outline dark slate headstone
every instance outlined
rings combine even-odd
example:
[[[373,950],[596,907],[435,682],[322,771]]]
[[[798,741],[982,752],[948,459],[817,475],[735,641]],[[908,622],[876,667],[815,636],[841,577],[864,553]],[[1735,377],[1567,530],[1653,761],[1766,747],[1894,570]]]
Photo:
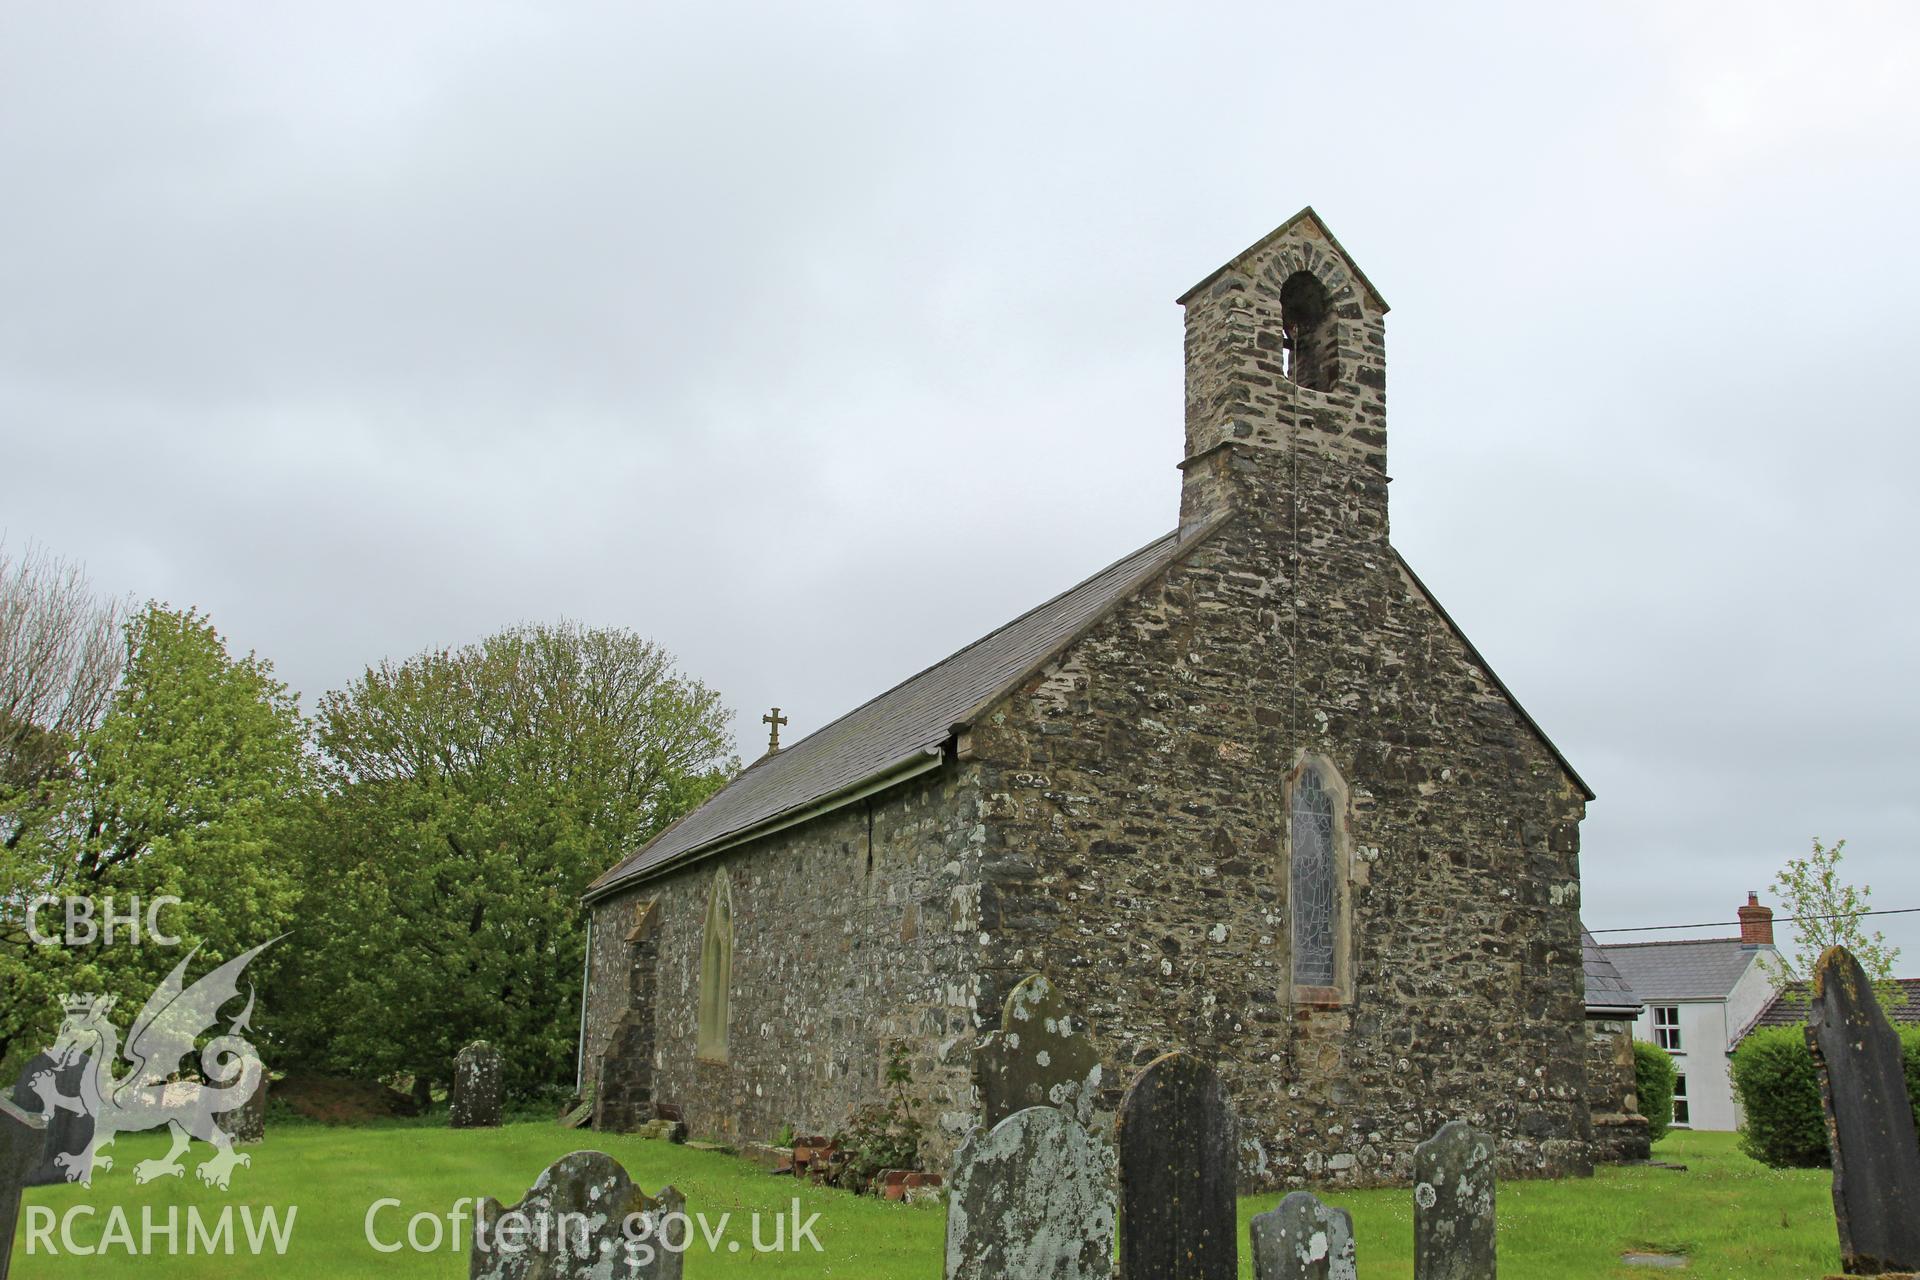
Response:
[[[13,1242],[23,1194],[29,1174],[42,1161],[46,1148],[45,1122],[38,1116],[21,1109],[4,1096],[0,1096],[0,1280],[5,1280],[9,1272]]]
[[[502,1120],[502,1066],[500,1051],[486,1041],[476,1041],[466,1046],[456,1057],[450,1096],[450,1125],[454,1128],[498,1127]]]
[[[1414,1190],[1415,1280],[1492,1280],[1496,1275],[1496,1192],[1493,1138],[1457,1120],[1446,1123],[1433,1137],[1415,1147]]]
[[[52,1185],[82,1179],[87,1170],[76,1167],[72,1180],[57,1161],[60,1156],[83,1157],[90,1147],[94,1126],[93,1116],[56,1108],[49,1110],[36,1085],[37,1077],[50,1074],[52,1088],[63,1098],[80,1098],[83,1077],[90,1068],[91,1058],[82,1058],[64,1068],[58,1068],[55,1059],[43,1053],[32,1058],[23,1069],[11,1094],[11,1102],[22,1112],[45,1120],[43,1159],[27,1174],[26,1186]]]
[[[1076,1120],[1057,1108],[1042,1106],[1016,1112],[989,1130],[976,1131],[956,1153],[948,1201],[945,1277],[951,1280],[1102,1280],[1111,1276],[1115,1213],[1111,1189],[1111,1153],[1107,1147]]]
[[[507,1208],[489,1197],[481,1203],[470,1253],[469,1280],[680,1280],[691,1226],[684,1226],[685,1199],[670,1186],[652,1198],[634,1184],[622,1166],[603,1152],[583,1151],[570,1154],[546,1168],[520,1203]],[[680,1246],[680,1250],[664,1248],[665,1242]]]
[[[1182,1053],[1169,1053],[1151,1063],[1133,1082],[1122,1101],[1116,1128],[1120,1193],[1120,1274],[1123,1280],[1235,1280],[1237,1273],[1237,1230],[1235,1212],[1237,1161],[1236,1123],[1223,1086],[1212,1066]]]
[[[1094,1104],[1102,1082],[1100,1058],[1089,1036],[1085,1021],[1069,1008],[1056,987],[1044,975],[1033,974],[1016,985],[1004,1002],[1000,1029],[983,1038],[974,1051],[974,1077],[981,1099],[982,1127],[990,1129],[1015,1112],[1033,1106],[1057,1106],[1091,1128]]]
[[[1287,1195],[1275,1209],[1254,1217],[1249,1224],[1255,1280],[1357,1280],[1356,1251],[1351,1216],[1346,1210],[1324,1205],[1311,1192],[1297,1191]]]
[[[1920,1271],[1920,1146],[1905,1084],[1902,1047],[1858,961],[1843,947],[1830,947],[1821,955],[1814,971],[1812,1004],[1806,1035],[1817,1068],[1832,1160],[1832,1193],[1844,1272],[1852,1274]]]

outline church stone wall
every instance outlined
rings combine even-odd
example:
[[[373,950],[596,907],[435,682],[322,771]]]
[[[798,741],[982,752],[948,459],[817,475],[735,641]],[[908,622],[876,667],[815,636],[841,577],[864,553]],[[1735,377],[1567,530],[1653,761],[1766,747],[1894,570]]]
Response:
[[[1588,1021],[1588,1049],[1587,1070],[1589,1106],[1592,1116],[1595,1163],[1624,1163],[1650,1159],[1650,1125],[1639,1112],[1631,1020],[1593,1018]]]
[[[1332,526],[1362,511],[1340,466],[1313,465],[1322,482],[1266,493],[1287,472],[1257,463],[1244,478],[1246,510],[973,727],[989,847],[982,901],[984,1011],[1025,971],[1047,971],[1083,1011],[1122,1077],[1169,1048],[1192,1049],[1218,1060],[1242,1119],[1244,1174],[1251,1185],[1398,1181],[1409,1177],[1413,1146],[1450,1118],[1463,1117],[1500,1135],[1508,1175],[1558,1175],[1590,1168],[1577,850],[1583,796],[1377,539],[1315,537],[1311,555],[1293,556],[1296,527]],[[1284,780],[1305,751],[1332,761],[1350,789],[1348,895],[1353,995],[1339,1007],[1293,1003],[1289,975]]]
[[[1505,1175],[1563,1175],[1592,1167],[1577,851],[1584,792],[1397,558],[1388,538],[1384,304],[1312,214],[1304,212],[1188,293],[1181,528],[1197,540],[1184,557],[967,727],[939,776],[719,858],[734,874],[733,1060],[722,1068],[693,1061],[700,931],[713,863],[678,872],[599,907],[598,937],[612,939],[636,895],[661,897],[655,1098],[682,1106],[694,1132],[764,1138],[782,1127],[833,1130],[856,1103],[877,1097],[886,1041],[908,1038],[937,1169],[972,1116],[967,1076],[972,1038],[1022,975],[1045,971],[1088,1018],[1119,1086],[1155,1055],[1179,1047],[1216,1060],[1241,1115],[1242,1163],[1248,1186],[1406,1181],[1415,1144],[1455,1117],[1497,1133]],[[1334,844],[1346,961],[1334,986],[1297,991],[1290,981],[1287,780],[1308,757],[1337,769],[1344,826]],[[590,1050],[605,1043],[629,974],[621,946],[595,946]]]
[[[974,1029],[979,843],[974,770],[951,763],[918,780],[596,903],[586,1031],[587,1079],[592,1079],[630,999],[628,932],[639,904],[656,899],[652,1097],[655,1103],[678,1107],[693,1137],[770,1141],[788,1124],[798,1133],[834,1133],[857,1105],[881,1100],[888,1043],[907,1042],[919,1117],[927,1127],[929,1167],[941,1168],[970,1122],[970,1066]],[[727,1062],[700,1062],[695,1055],[702,937],[713,877],[719,869],[731,876],[734,940]]]

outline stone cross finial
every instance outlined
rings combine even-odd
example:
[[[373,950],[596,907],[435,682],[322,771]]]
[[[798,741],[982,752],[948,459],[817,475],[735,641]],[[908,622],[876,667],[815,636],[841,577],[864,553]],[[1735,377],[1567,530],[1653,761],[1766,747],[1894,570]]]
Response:
[[[762,721],[770,726],[768,753],[772,754],[780,750],[779,735],[780,728],[789,723],[788,719],[780,714],[781,709],[775,705],[770,713],[762,716]]]

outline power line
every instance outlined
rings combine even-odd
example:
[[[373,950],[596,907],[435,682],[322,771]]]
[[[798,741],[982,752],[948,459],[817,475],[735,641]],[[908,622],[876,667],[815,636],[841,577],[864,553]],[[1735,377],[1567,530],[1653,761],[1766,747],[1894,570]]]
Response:
[[[1897,909],[1886,909],[1849,913],[1778,917],[1773,917],[1771,923],[1849,919],[1877,916],[1920,913],[1920,907]],[[1689,924],[1613,928],[1587,931],[1596,935],[1629,932],[1671,931],[1739,926],[1744,922],[1737,920],[1727,920]]]

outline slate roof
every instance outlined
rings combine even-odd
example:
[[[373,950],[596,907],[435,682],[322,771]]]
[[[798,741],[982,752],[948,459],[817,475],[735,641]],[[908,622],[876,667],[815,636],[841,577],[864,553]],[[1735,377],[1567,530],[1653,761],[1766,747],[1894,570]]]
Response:
[[[1643,1003],[1683,999],[1725,999],[1761,951],[1737,938],[1680,940],[1604,945],[1601,949]]]
[[[1810,988],[1807,982],[1792,982],[1777,994],[1740,1035],[1741,1039],[1755,1028],[1769,1026],[1801,1026],[1806,1024],[1810,1005]],[[1920,1026],[1920,978],[1897,979],[1903,995],[1903,1003],[1889,1012],[1889,1020],[1898,1025]]]
[[[760,759],[699,807],[596,880],[586,893],[589,900],[605,894],[620,882],[647,875],[681,859],[797,815],[892,772],[909,770],[917,761],[937,759],[954,728],[1038,670],[1056,652],[1225,523],[1224,519],[1182,535],[1176,529],[777,753]]]
[[[1590,1014],[1616,1010],[1631,1010],[1637,1014],[1641,1001],[1592,934],[1582,927],[1583,962],[1585,977],[1585,1004]]]
[[[594,881],[584,896],[589,901],[689,858],[742,842],[895,783],[938,763],[953,732],[1029,677],[1107,613],[1231,520],[1230,514],[1184,534],[1174,530],[772,756],[763,756],[708,800]],[[1397,551],[1395,561],[1464,647],[1470,660],[1489,679],[1589,801],[1594,794]]]

